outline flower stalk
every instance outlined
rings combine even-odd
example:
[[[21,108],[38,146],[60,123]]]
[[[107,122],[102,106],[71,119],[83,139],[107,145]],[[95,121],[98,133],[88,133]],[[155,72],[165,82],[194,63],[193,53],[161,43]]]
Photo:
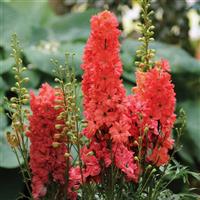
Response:
[[[155,27],[152,25],[152,21],[150,18],[151,14],[152,16],[154,12],[150,10],[150,0],[140,0],[141,8],[142,12],[141,13],[141,17],[143,21],[144,22],[137,25],[140,27],[140,31],[141,35],[138,40],[142,43],[138,50],[137,49],[136,54],[137,56],[140,60],[135,63],[138,68],[142,71],[146,71],[152,68],[154,64],[153,60],[151,59],[153,58],[155,54],[155,50],[150,48],[149,46],[151,41],[155,40],[154,39],[153,37],[154,33],[153,31]]]
[[[60,107],[58,108],[63,108],[63,110],[59,115],[56,120],[63,120],[65,125],[61,127],[61,133],[65,138],[66,136],[66,147],[67,145],[66,160],[67,163],[66,168],[66,187],[68,187],[69,183],[69,174],[70,168],[74,166],[77,163],[70,163],[70,160],[72,148],[76,150],[77,156],[77,158],[72,158],[75,162],[78,158],[78,166],[80,167],[81,183],[83,183],[83,169],[80,152],[81,146],[80,122],[79,124],[80,116],[80,110],[77,105],[77,82],[75,73],[74,58],[75,54],[74,53],[72,54],[66,53],[66,61],[65,66],[60,65],[59,66],[57,61],[53,61],[56,67],[54,71],[56,75],[55,82],[57,82],[59,86],[56,86],[57,91],[56,95],[61,97],[62,101],[57,101],[57,104],[55,108]],[[66,198],[68,197],[67,190],[66,191],[66,195],[65,193]],[[59,124],[55,125],[58,126]],[[71,62],[71,67],[70,65]]]
[[[26,71],[26,67],[24,67],[22,61],[21,56],[22,50],[19,44],[19,42],[16,34],[13,34],[11,41],[12,52],[11,56],[13,57],[15,61],[15,65],[13,68],[14,77],[16,81],[15,86],[11,88],[11,91],[15,93],[16,97],[12,97],[9,101],[7,98],[7,104],[10,111],[8,115],[10,118],[12,122],[11,126],[12,128],[12,133],[7,133],[7,138],[8,142],[16,155],[19,166],[20,166],[22,175],[28,191],[31,197],[30,199],[33,199],[31,192],[30,185],[29,187],[29,182],[31,179],[31,175],[28,158],[29,157],[28,144],[28,138],[26,137],[27,125],[25,124],[25,120],[26,120],[29,113],[29,110],[23,107],[28,103],[29,99],[29,96],[28,91],[24,86],[25,83],[29,80],[28,77],[23,77],[23,72]],[[23,164],[20,160],[21,157],[23,161]]]

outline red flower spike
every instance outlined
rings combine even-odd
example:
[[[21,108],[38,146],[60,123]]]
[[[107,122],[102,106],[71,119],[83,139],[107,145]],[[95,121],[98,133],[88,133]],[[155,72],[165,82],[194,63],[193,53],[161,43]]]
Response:
[[[126,109],[123,103],[125,96],[125,89],[122,84],[122,80],[119,79],[122,73],[122,66],[119,55],[119,47],[120,45],[118,39],[120,32],[117,27],[118,27],[118,23],[116,17],[112,13],[108,11],[104,11],[96,16],[93,16],[91,20],[91,33],[85,48],[84,52],[82,68],[83,68],[84,72],[82,84],[82,88],[84,97],[84,114],[90,126],[87,127],[84,131],[85,135],[90,138],[95,135],[96,131],[101,129],[99,128],[103,126],[110,127],[114,127],[116,123],[116,131],[110,132],[113,141],[117,142],[126,142],[128,137],[127,130],[130,128],[126,125],[122,134],[118,127],[118,123],[127,124],[128,118],[124,114]],[[122,137],[122,141],[117,137],[115,137],[117,131]]]
[[[149,129],[144,137],[144,145],[148,152],[153,152],[145,156],[147,161],[155,164],[158,166],[163,165],[168,163],[169,157],[168,152],[173,146],[173,140],[171,137],[171,133],[176,117],[174,113],[176,100],[175,97],[174,86],[171,82],[171,77],[168,72],[170,69],[168,62],[166,60],[162,60],[156,63],[155,67],[146,72],[136,71],[136,86],[137,87],[133,88],[134,95],[128,97],[129,106],[131,114],[132,122],[132,130],[131,134],[137,141],[140,134],[138,127],[142,130],[142,134],[144,134],[145,130]],[[147,137],[148,144],[145,142]]]
[[[30,107],[31,105],[32,114],[29,118],[30,124],[30,130],[27,134],[30,140],[30,165],[32,172],[32,187],[33,195],[34,199],[38,199],[46,194],[48,185],[52,181],[56,182],[64,186],[65,180],[66,161],[64,155],[66,152],[66,148],[64,142],[57,148],[52,147],[53,140],[54,134],[58,132],[55,128],[56,117],[57,117],[60,111],[57,111],[54,109],[56,97],[55,94],[55,89],[51,88],[47,83],[44,83],[39,91],[38,97],[31,92]]]
[[[110,11],[105,11],[91,18],[91,32],[84,51],[82,68],[84,71],[82,85],[84,109],[84,113],[86,120],[88,123],[87,127],[83,130],[83,134],[91,140],[89,147],[84,147],[82,151],[82,158],[86,169],[85,176],[89,178],[93,177],[93,178],[98,180],[98,177],[101,171],[102,162],[105,168],[111,166],[111,157],[115,158],[115,153],[112,148],[116,144],[124,145],[125,149],[128,141],[130,126],[130,120],[128,116],[128,110],[125,102],[126,98],[126,92],[124,87],[120,78],[122,74],[122,65],[119,54],[120,48],[119,50],[120,45],[118,39],[120,34],[117,18]],[[119,164],[117,164],[117,159],[115,159],[115,163],[127,176],[131,176],[130,179],[135,180],[137,175],[133,178],[135,171],[135,165],[130,165],[129,169],[132,168],[131,173]],[[93,152],[93,155],[87,155],[87,151]]]

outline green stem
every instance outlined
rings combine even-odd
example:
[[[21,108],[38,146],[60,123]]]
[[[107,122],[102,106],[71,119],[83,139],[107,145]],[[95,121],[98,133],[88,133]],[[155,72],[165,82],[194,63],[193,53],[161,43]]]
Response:
[[[141,190],[141,194],[143,192],[146,186],[154,172],[155,172],[153,168],[152,170],[148,177]]]
[[[32,195],[32,193],[28,183],[27,180],[26,176],[22,167],[21,168],[21,163],[17,152],[15,148],[13,148],[13,150],[16,156],[20,169],[21,173],[22,173],[23,179],[25,183],[27,189],[29,193],[29,195],[30,195],[32,200],[34,199]]]

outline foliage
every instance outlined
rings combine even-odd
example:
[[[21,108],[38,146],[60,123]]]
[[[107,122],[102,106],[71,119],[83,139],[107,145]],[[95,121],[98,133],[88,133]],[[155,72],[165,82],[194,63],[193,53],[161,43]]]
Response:
[[[154,1],[152,4],[152,8],[155,12],[155,14],[153,17],[153,22],[155,26],[155,38],[163,42],[169,43],[172,44],[179,44],[180,46],[191,54],[194,54],[191,44],[189,40],[189,20],[187,14],[188,10],[190,9],[187,5],[186,0],[178,1],[171,1],[169,2],[165,0],[161,0],[159,1]]]

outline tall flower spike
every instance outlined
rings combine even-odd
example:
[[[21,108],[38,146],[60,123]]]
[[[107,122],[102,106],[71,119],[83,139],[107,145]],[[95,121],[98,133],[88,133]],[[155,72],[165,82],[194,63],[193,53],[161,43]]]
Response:
[[[120,79],[122,72],[122,66],[119,55],[119,47],[120,45],[118,39],[120,32],[117,27],[118,27],[118,23],[116,18],[112,13],[105,11],[97,15],[92,17],[91,22],[91,33],[85,48],[82,67],[84,71],[83,79],[82,83],[82,87],[84,98],[84,114],[89,124],[84,132],[86,136],[90,138],[98,131],[103,127],[107,127],[108,129],[107,133],[109,132],[113,141],[118,142],[126,142],[128,135],[126,124],[126,118],[124,110],[123,101],[125,97],[125,90]],[[119,128],[121,125],[124,126],[123,131]]]
[[[137,71],[136,75],[136,79],[137,85],[134,89],[135,97],[139,101],[144,105],[141,113],[142,117],[141,127],[143,131],[147,126],[149,130],[147,134],[148,140],[148,145],[147,150],[149,151],[147,156],[147,160],[150,161],[159,166],[167,163],[169,159],[168,150],[172,148],[173,144],[173,141],[171,137],[171,133],[176,117],[174,113],[176,100],[175,97],[174,86],[171,82],[171,78],[170,74],[166,70],[166,65],[168,69],[169,67],[168,61],[163,60],[156,63],[153,69],[146,72]]]
[[[66,148],[65,144],[61,143],[58,149],[52,146],[55,134],[59,134],[55,127],[56,119],[61,111],[59,110],[55,110],[54,107],[56,105],[55,100],[58,98],[55,96],[56,90],[54,89],[46,83],[44,83],[39,91],[39,95],[35,96],[32,91],[31,95],[30,106],[31,106],[32,114],[29,118],[30,124],[30,130],[27,134],[30,140],[30,165],[32,172],[32,190],[34,199],[38,200],[40,197],[45,196],[48,191],[49,184],[57,183],[61,185],[65,185],[65,177],[66,161],[64,155],[66,152]]]
[[[144,36],[138,39],[143,43],[139,50],[137,52],[138,57],[140,57],[140,61],[136,63],[138,67],[136,73],[136,87],[133,88],[134,95],[130,95],[127,99],[129,103],[130,115],[132,119],[131,131],[131,140],[135,140],[135,144],[138,144],[136,148],[138,148],[138,160],[141,167],[145,161],[150,162],[158,166],[167,164],[169,158],[168,151],[173,147],[173,140],[171,137],[171,133],[176,117],[174,113],[176,100],[175,97],[174,86],[171,82],[171,77],[169,73],[170,68],[169,63],[165,60],[154,62],[151,60],[154,55],[154,50],[149,49],[149,43],[153,38],[152,23],[149,17],[153,12],[149,11],[150,3],[149,5],[150,0],[141,0],[142,14],[143,24],[140,24],[142,36]]]
[[[120,77],[122,73],[122,65],[119,54],[120,48],[119,50],[120,45],[118,40],[120,33],[116,17],[110,11],[105,11],[91,18],[91,33],[87,42],[84,52],[82,68],[84,71],[82,85],[84,105],[84,115],[88,124],[86,128],[83,130],[83,134],[90,139],[89,147],[84,147],[82,150],[82,159],[86,167],[85,174],[86,177],[96,177],[101,172],[101,168],[106,168],[110,166],[112,162],[126,174],[131,179],[136,181],[135,171],[137,167],[135,164],[129,164],[125,159],[121,164],[115,162],[121,162],[113,157],[120,156],[121,151],[126,152],[128,151],[126,144],[128,141],[130,125],[129,124],[128,111],[125,104],[125,99],[126,93]],[[120,144],[121,150],[116,151],[118,143]],[[129,169],[125,170],[125,169],[127,164]],[[100,166],[103,162],[105,167]]]

